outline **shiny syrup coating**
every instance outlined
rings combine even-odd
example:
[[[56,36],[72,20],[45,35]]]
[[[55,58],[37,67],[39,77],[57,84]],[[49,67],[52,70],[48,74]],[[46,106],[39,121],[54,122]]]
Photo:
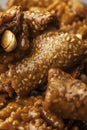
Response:
[[[0,12],[0,34],[2,34],[5,30],[10,28],[12,31],[17,33],[19,31],[20,27],[20,22],[22,14],[21,7],[19,6],[14,6],[9,9],[5,11]]]
[[[0,46],[0,74],[5,72],[8,68],[8,65],[18,61],[26,56],[27,51],[29,47],[29,28],[24,19],[23,18],[23,11],[22,11],[20,6],[14,6],[9,9],[5,11],[1,12],[0,13],[0,36],[1,44],[2,44],[2,37],[4,41],[5,41],[4,39],[7,38],[5,39],[10,39],[9,43],[10,45],[10,41],[12,43],[11,37],[12,38],[10,34],[9,37],[6,38],[6,37],[3,38],[4,32],[8,30],[8,31],[12,32],[15,37],[16,42],[17,40],[17,45],[14,51],[13,51],[9,53],[5,52],[4,48]],[[5,43],[3,43],[3,44],[7,44]]]
[[[20,62],[19,62],[12,66],[10,66],[8,71],[0,75],[0,91],[7,91],[11,88],[15,91],[17,95],[22,96],[26,95],[32,90],[43,84],[43,83],[47,81],[48,72],[50,68],[54,67],[58,67],[64,69],[68,69],[72,67],[70,66],[73,66],[78,63],[78,61],[82,60],[82,56],[83,58],[85,54],[86,47],[85,43],[75,35],[73,34],[63,33],[59,34],[58,32],[48,32],[44,34],[43,33],[40,37],[39,35],[34,41],[33,39],[30,55],[25,58]],[[7,92],[11,94],[11,91]]]
[[[15,0],[17,1],[13,0],[9,0],[7,3],[7,7],[9,8],[15,5],[20,6],[18,5],[22,6],[23,10],[27,10],[31,7],[41,7],[42,8],[47,7],[55,1],[53,0],[31,0],[33,1],[29,0]]]
[[[55,13],[52,13],[44,9],[35,7],[32,7],[32,9],[31,7],[29,11],[24,11],[24,18],[29,26],[32,30],[32,32],[40,31],[44,30],[47,26],[48,22],[49,23],[55,19],[54,14]]]
[[[80,80],[74,79],[70,74],[66,73],[63,71],[59,69],[51,69],[49,72],[48,81],[48,85],[45,99],[44,106],[47,111],[47,109],[49,110],[57,115],[58,115],[63,118],[67,119],[82,120],[87,121],[87,115],[86,117],[87,109],[87,85]]]
[[[0,129],[6,130],[8,129],[15,130],[19,129],[17,130],[63,130],[64,126],[64,125],[63,121],[59,118],[52,114],[50,114],[50,119],[54,121],[53,122],[52,124],[49,119],[49,121],[48,122],[47,117],[48,116],[43,117],[43,113],[41,112],[43,108],[42,109],[42,105],[44,98],[40,96],[36,97],[33,97],[21,99],[19,99],[15,101],[9,103],[6,107],[1,110],[0,111]],[[56,122],[56,127],[52,125]],[[56,118],[55,119],[55,120],[52,119]]]

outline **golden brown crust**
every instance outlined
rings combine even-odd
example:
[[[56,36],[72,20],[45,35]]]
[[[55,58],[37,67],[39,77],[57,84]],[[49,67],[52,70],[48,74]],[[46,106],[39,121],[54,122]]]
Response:
[[[24,11],[26,12],[21,11],[21,7],[19,6],[15,6],[11,7],[9,10],[2,12],[0,12],[0,31],[1,37],[3,36],[3,32],[6,30],[10,30],[14,34],[16,38],[17,44],[16,50],[14,50],[14,51],[10,53],[6,53],[1,47],[0,50],[1,48],[0,53],[1,53],[0,58],[0,62],[3,66],[4,67],[0,66],[2,67],[0,68],[4,68],[3,71],[1,71],[1,73],[6,71],[4,70],[7,70],[8,66],[6,69],[4,66],[3,64],[10,64],[14,62],[15,60],[15,62],[23,58],[25,57],[23,56],[26,56],[28,48],[29,48],[30,41],[30,37],[35,37],[35,34],[41,34],[41,30],[42,31],[46,28],[47,28],[48,23],[49,23],[53,20],[54,16],[53,13],[51,13],[43,9],[39,8],[34,8],[30,10],[32,11]],[[30,34],[31,32],[31,36]]]
[[[12,35],[14,35],[17,42],[17,46],[14,51],[13,51],[9,53],[5,52],[4,48],[1,48],[0,46],[0,73],[4,73],[7,69],[8,71],[8,64],[11,64],[25,57],[27,53],[27,51],[29,47],[29,30],[28,30],[29,28],[25,21],[23,19],[23,12],[21,11],[21,7],[19,6],[15,6],[6,11],[0,12],[0,38],[1,38],[0,40],[3,41],[1,40],[2,38],[5,39],[5,37],[3,38],[4,33],[7,29],[8,30],[14,34]],[[6,44],[5,42],[4,44]],[[12,44],[12,41],[11,42]]]
[[[13,0],[9,0],[7,5],[9,6],[7,7],[12,7],[14,5],[21,5],[23,9],[23,10],[27,10],[30,9],[30,8],[35,6],[36,7],[44,8],[50,12],[52,11],[55,12],[57,18],[59,22],[58,21],[58,25],[62,26],[66,25],[71,24],[76,21],[81,21],[85,18],[87,17],[87,13],[86,15],[87,10],[86,6],[83,4],[78,0],[39,0],[41,1],[37,0],[31,0],[33,1],[28,0],[28,3],[27,0],[15,0],[17,1]]]
[[[17,1],[13,0],[9,0],[7,3],[7,7],[9,8],[13,6],[14,5],[20,6],[18,5],[22,6],[23,10],[27,10],[31,7],[33,6],[38,7],[43,7],[41,8],[48,7],[52,2],[53,4],[54,0],[31,0],[33,1],[29,0],[15,0]]]
[[[11,66],[7,72],[0,75],[0,90],[1,92],[5,85],[7,89],[11,88],[14,89],[18,96],[23,96],[27,94],[33,89],[37,88],[40,85],[44,83],[47,79],[47,75],[48,70],[52,67],[57,67],[65,69],[67,69],[75,65],[79,61],[82,59],[80,58],[84,56],[86,47],[85,47],[84,43],[82,44],[83,40],[82,42],[76,35],[72,34],[65,33],[60,34],[57,32],[48,32],[38,37],[33,41],[30,54],[29,56],[25,58],[20,62],[19,62],[15,65]]]
[[[53,123],[50,122],[45,119],[47,118],[46,115],[44,119],[43,115],[41,111],[42,111],[42,109],[43,97],[29,97],[31,98],[22,99],[14,101],[10,103],[4,108],[0,111],[0,129],[5,130],[10,129],[15,130],[19,129],[17,130],[27,130],[27,129],[31,130],[35,129],[33,130],[62,130],[64,126],[64,125],[61,119],[60,119],[53,115],[51,115],[51,119],[55,117],[56,119],[56,126],[57,127],[53,126],[53,124],[55,120],[54,119]]]
[[[21,7],[19,6],[13,6],[13,7],[6,11],[0,12],[0,34],[3,33],[4,30],[11,28],[13,32],[17,31],[16,32],[19,30],[20,26],[20,22],[22,14],[21,9]]]
[[[87,83],[87,61],[80,63],[87,54],[87,7],[83,4],[76,0],[9,0],[8,5],[9,10],[0,12],[0,39],[1,43],[0,52],[0,129],[3,130],[7,129],[16,130],[50,130],[79,130],[79,125],[73,120],[68,120],[57,117],[60,116],[63,118],[67,118],[87,121],[86,114],[86,90],[87,85],[78,80],[74,79],[75,78],[81,79],[83,82]],[[73,77],[59,70],[54,69],[49,71],[48,84],[44,108],[43,107],[44,97],[28,97],[24,99],[14,99],[14,96],[18,96],[18,98],[26,95],[34,89],[38,88],[41,85],[47,81],[48,72],[50,68],[58,67],[68,72],[71,72],[73,68],[77,66],[79,62],[80,64],[72,73]],[[9,53],[5,52],[2,42],[2,38],[5,31],[7,30],[12,32],[14,36],[17,43],[16,49]],[[39,93],[41,89],[38,89],[36,95],[40,94],[45,92]],[[33,91],[31,94],[35,96]],[[16,4],[18,6],[12,6]],[[28,49],[30,46],[30,50]]]
[[[55,17],[54,13],[52,13],[44,9],[35,7],[32,7],[32,9],[31,7],[29,11],[24,11],[24,18],[25,20],[29,26],[31,30],[30,30],[33,34],[32,35],[35,35],[35,33],[40,33],[41,35],[41,31],[42,31],[47,28],[48,24],[52,22],[53,21],[55,21]],[[34,37],[36,36],[32,36]]]
[[[59,69],[52,69],[49,71],[48,82],[48,86],[46,94],[45,102],[44,103],[45,109],[49,109],[53,112],[57,114],[63,118],[70,119],[84,120],[87,121],[87,115],[86,117],[87,111],[87,85],[82,82],[79,80],[77,80],[72,77],[68,74],[64,72]]]
[[[87,12],[87,7],[78,0],[61,0],[63,1],[59,0],[54,1],[50,6],[48,6],[47,10],[52,11],[52,10],[55,11],[57,17],[59,21],[60,27],[66,25],[70,25],[74,22],[77,21],[81,21],[87,17],[86,10]]]
[[[60,32],[65,32],[77,34],[81,35],[82,39],[86,39],[87,37],[87,19],[82,20],[84,21],[79,21],[72,23],[74,24],[69,25],[65,26],[67,25],[62,26],[59,31]]]

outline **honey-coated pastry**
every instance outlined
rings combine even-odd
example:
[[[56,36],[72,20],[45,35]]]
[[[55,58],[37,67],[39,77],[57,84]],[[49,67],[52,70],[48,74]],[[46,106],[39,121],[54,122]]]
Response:
[[[29,30],[28,30],[29,28],[25,21],[24,22],[23,16],[23,12],[21,11],[21,7],[19,6],[15,6],[6,11],[0,12],[0,42],[2,47],[0,47],[0,73],[1,73],[5,72],[8,68],[8,64],[14,63],[15,62],[21,59],[26,56],[28,48],[29,48]]]
[[[41,34],[41,30],[42,32],[47,26],[50,22],[54,20],[54,14],[44,10],[45,9],[35,8],[31,9],[31,11],[24,11],[26,12],[21,11],[21,7],[20,7],[15,6],[6,11],[2,12],[1,11],[0,18],[0,24],[1,40],[2,44],[1,42],[2,47],[0,51],[1,55],[0,56],[0,74],[5,72],[8,68],[8,64],[12,64],[25,57],[29,52],[28,48],[29,48],[30,41],[30,37],[35,37],[37,35]],[[14,49],[14,44],[16,44],[16,46]],[[12,48],[13,45],[13,50]],[[30,34],[31,32],[31,36]],[[12,40],[11,38],[12,36]],[[11,48],[10,46],[11,44]],[[10,53],[7,53],[8,52]]]
[[[29,48],[29,30],[28,30],[29,28],[27,24],[24,19],[23,15],[24,15],[22,10],[21,12],[21,7],[19,6],[13,6],[13,7],[6,11],[0,13],[0,32],[2,36],[1,35],[1,39],[4,39],[2,40],[1,41],[5,42],[4,38],[5,39],[8,41],[7,39],[8,33],[6,33],[5,32],[9,30],[11,32],[14,34],[18,45],[22,46],[22,49],[24,47],[25,43],[28,44],[27,46],[27,50]],[[9,32],[9,37],[11,37],[10,34]],[[2,43],[5,44],[6,44],[7,43]],[[20,52],[20,47],[19,50]],[[4,36],[4,32],[5,34]],[[7,46],[5,45],[3,45],[5,46]],[[17,53],[16,51],[15,53]],[[19,39],[21,40],[18,40]],[[8,46],[8,43],[7,45]],[[17,47],[18,49],[18,46]]]
[[[31,32],[35,33],[33,34],[34,36],[36,32],[39,33],[40,32],[41,35],[41,32],[39,31],[42,31],[46,28],[47,28],[47,25],[53,21],[55,20],[55,16],[54,13],[52,13],[44,9],[35,7],[33,7],[28,11],[24,11],[24,18],[29,26],[31,30]]]
[[[23,10],[27,10],[31,7],[35,6],[36,7],[41,7],[42,8],[47,7],[55,1],[56,0],[31,0],[33,1],[29,0],[8,0],[7,5],[8,9],[9,8],[15,5],[20,6],[22,6]]]
[[[84,21],[79,21],[72,23],[74,24],[69,25],[65,26],[67,25],[61,27],[59,31],[60,32],[65,32],[77,34],[81,35],[82,39],[87,39],[87,19],[82,20]]]
[[[82,3],[78,0],[31,0],[33,1],[27,0],[9,0],[7,4],[8,6],[8,8],[13,6],[14,5],[21,5],[24,11],[25,10],[26,10],[34,6],[37,7],[45,8],[47,10],[51,12],[52,11],[54,11],[59,21],[58,25],[60,22],[60,26],[71,24],[74,22],[79,20],[80,21],[87,17],[86,11],[87,13],[87,7]]]
[[[78,0],[61,0],[63,1],[59,0],[55,0],[50,6],[48,6],[47,10],[50,11],[55,11],[55,13],[59,21],[59,23],[57,23],[61,26],[59,27],[66,25],[70,25],[74,22],[77,21],[81,21],[87,17],[86,10],[87,12],[87,7],[82,3]]]
[[[20,26],[21,11],[21,8],[19,7],[15,7],[17,6],[13,7],[7,11],[0,12],[0,36],[1,34],[0,38],[0,42],[1,42],[1,38],[4,31],[8,29],[12,29],[10,30],[15,31],[17,32],[18,28],[18,26]],[[5,72],[8,68],[7,63],[9,63],[14,60],[14,56],[15,58],[14,54],[10,54],[10,55],[4,52],[6,51],[2,50],[1,46],[0,48],[0,73],[1,73]],[[2,39],[6,39],[6,41],[9,40],[5,37],[6,38],[2,37],[4,38]],[[7,44],[7,42],[6,42],[3,43]]]
[[[4,31],[10,28],[13,32],[18,32],[18,31],[20,28],[20,22],[22,15],[21,7],[19,6],[15,6],[11,7],[9,10],[1,12],[0,13],[0,34],[4,32],[2,31]]]
[[[9,8],[15,5],[20,6],[18,5],[23,6],[21,7],[25,10],[27,10],[31,7],[36,7],[47,8],[51,10],[53,9],[54,10],[58,9],[56,10],[60,12],[59,13],[61,12],[61,15],[65,9],[65,13],[66,11],[66,10],[70,12],[71,9],[71,15],[75,14],[75,13],[81,16],[87,15],[86,14],[85,10],[86,12],[86,6],[83,4],[78,0],[31,0],[33,1],[27,0],[15,0],[17,1],[13,0],[8,0],[7,5],[8,9]]]
[[[7,91],[10,97],[11,95],[12,97],[12,88],[16,93],[17,95],[22,96],[26,95],[32,90],[43,84],[47,80],[48,70],[53,67],[58,67],[64,69],[68,69],[75,65],[76,64],[81,60],[82,60],[82,56],[84,58],[86,50],[86,46],[83,41],[73,34],[63,33],[59,34],[58,32],[48,32],[39,36],[32,42],[31,51],[29,55],[21,61],[16,63],[15,65],[9,66],[9,70],[6,72],[1,74],[0,77],[0,91]],[[11,92],[10,90],[11,89]]]
[[[43,7],[50,12],[53,12],[51,11],[55,12],[55,14],[59,22],[58,21],[58,25],[60,25],[60,27],[65,25],[69,25],[76,21],[81,21],[86,18],[87,18],[87,13],[86,15],[87,10],[87,7],[82,3],[78,0],[53,0],[55,1],[51,0],[52,1],[48,0],[33,0],[31,3],[30,0],[28,0],[30,2],[27,2],[27,0],[22,0],[23,1],[17,0],[18,1],[13,0],[9,0],[8,3],[8,7],[10,7],[14,5],[22,5],[23,9],[25,10],[29,9],[34,6],[37,7],[43,8],[41,7]]]
[[[8,45],[6,42],[8,41],[6,35],[7,37],[6,33],[4,36],[3,31],[5,34],[5,31],[11,31],[14,35],[16,39],[17,43],[17,46],[15,51],[9,54],[2,51],[1,50],[0,60],[1,58],[0,62],[1,64],[5,63],[7,63],[5,64],[10,63],[14,61],[14,58],[17,62],[17,59],[21,59],[22,55],[26,55],[24,54],[27,52],[23,53],[22,52],[27,50],[29,47],[29,39],[30,35],[29,34],[31,30],[33,37],[35,37],[34,35],[33,33],[36,33],[34,32],[38,33],[42,33],[38,31],[40,31],[44,30],[51,21],[54,20],[54,16],[53,13],[51,13],[43,9],[38,8],[34,8],[30,11],[24,11],[26,12],[21,11],[21,7],[19,6],[13,6],[13,7],[6,11],[2,12],[1,11],[0,18],[0,28],[1,38],[5,39],[7,40],[0,40],[4,42],[3,44],[7,44],[7,45],[3,45],[8,47]],[[9,33],[9,37],[11,37],[10,35]],[[12,39],[11,42],[12,44]]]
[[[6,107],[1,110],[0,111],[0,128],[1,130],[5,130],[9,129],[10,130],[63,130],[64,126],[64,124],[62,120],[63,119],[58,118],[54,115],[52,114],[50,115],[50,119],[47,120],[46,118],[48,118],[47,115],[44,117],[42,111],[43,107],[42,109],[43,97],[29,97],[31,98],[27,98],[14,101],[9,103]],[[52,120],[53,122],[49,121]]]
[[[52,69],[49,71],[48,80],[48,85],[46,93],[46,95],[44,103],[45,110],[49,110],[59,116],[66,119],[74,119],[78,120],[87,121],[87,115],[86,117],[87,113],[87,85],[79,80],[75,79],[70,75],[66,73],[59,69]]]

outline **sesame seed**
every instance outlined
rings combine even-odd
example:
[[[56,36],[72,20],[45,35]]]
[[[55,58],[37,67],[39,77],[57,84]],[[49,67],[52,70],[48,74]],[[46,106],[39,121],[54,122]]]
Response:
[[[21,126],[17,128],[20,130],[24,130],[25,129]]]
[[[39,80],[39,84],[41,84],[42,80]]]

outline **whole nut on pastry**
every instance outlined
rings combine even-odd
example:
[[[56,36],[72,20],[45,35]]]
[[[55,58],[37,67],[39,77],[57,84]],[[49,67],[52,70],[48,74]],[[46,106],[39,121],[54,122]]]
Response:
[[[14,34],[9,30],[6,30],[3,35],[2,37],[1,44],[1,45],[6,52],[10,52],[14,50],[16,48],[17,44],[16,38]]]

